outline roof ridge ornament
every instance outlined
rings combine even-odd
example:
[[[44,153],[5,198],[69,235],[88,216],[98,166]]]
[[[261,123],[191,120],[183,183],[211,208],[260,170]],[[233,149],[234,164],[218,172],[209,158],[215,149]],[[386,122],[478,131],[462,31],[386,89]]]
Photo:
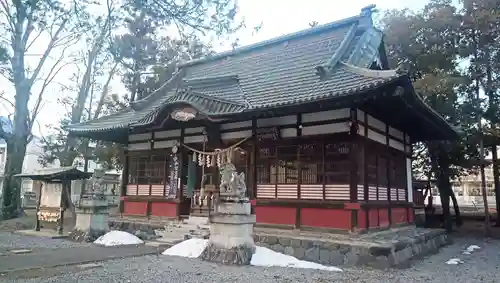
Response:
[[[371,15],[375,12],[377,12],[376,5],[377,4],[371,4],[362,8],[361,11],[360,15],[362,16],[371,17]]]
[[[372,27],[373,25],[373,19],[372,14],[378,12],[378,11],[375,4],[371,4],[371,5],[366,6],[361,9],[360,16],[363,17],[363,20],[361,20],[361,25],[365,27]]]
[[[352,41],[355,35],[357,28],[357,24],[353,24],[348,31],[337,49],[332,56],[327,62],[322,65],[316,67],[316,73],[321,79],[325,79],[331,72],[334,67],[335,67],[347,50],[349,45]]]

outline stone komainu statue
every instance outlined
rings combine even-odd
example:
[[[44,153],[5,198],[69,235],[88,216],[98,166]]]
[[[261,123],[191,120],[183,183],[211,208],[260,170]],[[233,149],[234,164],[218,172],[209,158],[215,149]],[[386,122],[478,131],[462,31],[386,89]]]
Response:
[[[238,174],[235,167],[232,163],[228,163],[224,165],[223,164],[221,172],[220,195],[222,196],[237,197],[242,198],[246,197],[246,190],[245,175],[243,172]]]
[[[105,194],[104,190],[106,186],[102,186],[105,174],[103,170],[95,170],[90,180],[91,181],[87,183],[87,192],[85,193],[92,195],[101,195]]]

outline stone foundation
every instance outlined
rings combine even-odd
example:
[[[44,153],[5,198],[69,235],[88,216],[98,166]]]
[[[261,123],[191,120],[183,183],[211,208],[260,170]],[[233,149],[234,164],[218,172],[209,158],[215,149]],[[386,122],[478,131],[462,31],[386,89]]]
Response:
[[[228,249],[224,247],[218,247],[213,244],[209,244],[202,253],[199,258],[203,260],[230,265],[249,265],[251,261],[252,256],[255,251],[255,247],[243,246],[236,247]]]
[[[166,228],[162,225],[155,225],[138,223],[123,221],[109,221],[109,230],[114,230],[127,232],[136,236],[142,240],[150,240],[158,238],[154,230],[162,230]]]
[[[342,266],[358,265],[363,266],[370,266],[376,268],[401,267],[410,264],[412,259],[439,252],[439,248],[449,243],[448,235],[442,229],[426,229],[407,226],[407,227],[394,228],[384,231],[376,232],[355,236],[321,232],[263,228],[255,228],[253,239],[256,245],[269,248],[275,251],[290,255],[302,260],[307,260],[327,265]],[[129,220],[120,221],[114,220],[109,222],[111,230],[120,230],[134,233],[134,231],[153,231],[157,229],[164,229],[164,225],[141,223],[135,223]],[[213,251],[206,251],[206,253],[213,253]],[[207,238],[203,236],[198,238]]]
[[[448,238],[446,233],[441,230],[421,230],[418,236],[404,237],[390,241],[378,241],[374,239],[354,239],[351,241],[343,241],[315,239],[310,239],[297,237],[266,235],[254,235],[254,241],[260,246],[266,247],[278,252],[293,256],[301,260],[311,261],[327,265],[340,266],[368,266],[382,269],[392,267],[401,267],[409,264],[411,259],[435,253],[443,246],[448,244]]]

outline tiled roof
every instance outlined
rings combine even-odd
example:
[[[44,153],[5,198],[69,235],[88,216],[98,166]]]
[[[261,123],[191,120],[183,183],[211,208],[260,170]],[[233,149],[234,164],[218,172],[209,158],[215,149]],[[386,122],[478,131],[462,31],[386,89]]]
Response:
[[[84,172],[72,166],[67,166],[69,167],[47,168],[40,169],[34,171],[30,173],[23,173],[14,175],[14,177],[27,178],[34,179],[32,180],[53,179],[68,178],[69,180],[82,179],[86,179],[93,175],[89,172]]]
[[[342,97],[385,84],[400,77],[395,71],[376,71],[365,69],[373,62],[381,42],[381,33],[369,25],[371,21],[370,15],[361,15],[351,18],[280,37],[257,44],[186,63],[180,66],[180,71],[159,90],[140,101],[133,103],[131,107],[121,112],[96,120],[68,127],[71,132],[108,131],[114,129],[148,124],[154,121],[164,107],[177,103],[189,103],[199,111],[209,116],[232,114],[326,99]],[[318,69],[323,72],[318,76]]]

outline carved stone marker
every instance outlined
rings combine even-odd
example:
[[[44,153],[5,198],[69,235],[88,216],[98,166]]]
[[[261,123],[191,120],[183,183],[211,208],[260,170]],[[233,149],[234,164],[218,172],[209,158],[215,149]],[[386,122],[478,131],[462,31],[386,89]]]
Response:
[[[256,216],[251,214],[251,205],[248,199],[245,195],[246,191],[245,177],[244,173],[237,174],[234,164],[228,163],[222,166],[221,175],[220,196],[215,205],[215,211],[209,216],[210,224],[210,237],[206,248],[200,256],[201,259],[209,261],[231,265],[249,265],[252,257],[255,251],[255,246],[253,238],[253,227],[256,221]]]
[[[108,232],[109,228],[109,208],[110,206],[103,189],[102,184],[105,173],[101,170],[95,170],[91,179],[84,188],[81,198],[76,206],[76,214],[77,214],[75,226],[69,237],[75,241],[92,242],[102,235]]]

